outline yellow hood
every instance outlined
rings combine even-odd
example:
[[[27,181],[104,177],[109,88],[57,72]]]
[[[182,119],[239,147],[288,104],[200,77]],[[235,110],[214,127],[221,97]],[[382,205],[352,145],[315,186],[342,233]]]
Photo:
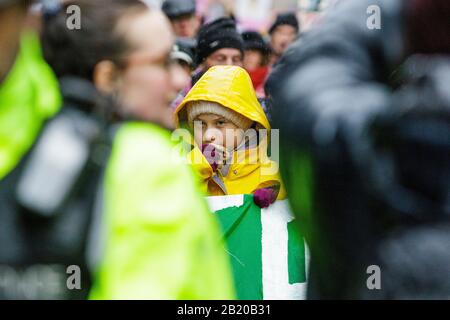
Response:
[[[183,122],[187,121],[186,107],[189,102],[198,101],[208,101],[218,103],[225,107],[229,108],[255,122],[258,123],[257,129],[265,129],[270,130],[270,125],[264,112],[258,101],[250,76],[243,68],[235,66],[216,66],[209,69],[195,85],[175,111],[175,118],[178,127]]]

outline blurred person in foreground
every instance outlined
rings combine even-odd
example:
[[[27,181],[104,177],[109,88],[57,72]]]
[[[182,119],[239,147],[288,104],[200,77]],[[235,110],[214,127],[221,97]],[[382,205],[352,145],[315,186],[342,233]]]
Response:
[[[33,1],[24,1],[0,0],[0,7],[0,280],[0,299],[37,298],[46,298],[54,287],[44,289],[39,285],[43,279],[50,280],[67,273],[65,269],[58,273],[53,266],[46,265],[44,260],[34,259],[36,252],[46,250],[34,244],[34,234],[26,232],[35,226],[34,231],[38,231],[39,225],[23,216],[18,215],[14,187],[17,180],[17,175],[28,152],[35,142],[45,121],[55,113],[60,105],[60,98],[57,81],[51,70],[42,58],[40,45],[36,33],[27,27],[29,8]],[[35,280],[37,275],[41,276],[41,280]]]
[[[33,143],[43,122],[57,110],[60,102],[56,79],[42,58],[39,43],[34,32],[25,28],[29,6],[34,1],[13,1],[1,0],[0,5],[0,123],[0,179],[4,178],[17,164]]]
[[[16,217],[17,241],[25,248],[20,259],[27,263],[51,265],[52,271],[59,271],[58,281],[45,281],[37,275],[40,285],[38,298],[25,293],[25,298],[64,299],[114,299],[233,299],[233,291],[227,258],[223,249],[217,224],[198,191],[193,173],[175,159],[169,131],[174,125],[168,102],[174,91],[168,56],[174,42],[169,23],[161,12],[149,9],[139,0],[75,0],[65,1],[60,9],[44,13],[45,18],[42,38],[45,56],[58,78],[63,98],[62,110],[45,125],[37,142],[17,172],[18,181],[11,184],[11,216]],[[83,27],[75,32],[66,27],[66,7],[77,5],[83,14]],[[67,270],[74,272],[77,277],[68,278]],[[149,37],[149,29],[154,36]]]
[[[168,103],[175,93],[174,83],[170,71],[170,54],[174,41],[168,22],[161,12],[144,8],[139,1],[117,1],[117,14],[121,14],[114,29],[124,44],[123,50],[110,57],[108,49],[119,48],[112,36],[103,48],[106,55],[98,59],[90,68],[94,85],[101,94],[108,97],[118,106],[117,112],[124,121],[114,134],[111,153],[105,173],[103,204],[106,242],[97,271],[91,298],[98,299],[228,299],[234,297],[228,261],[221,243],[218,226],[198,191],[193,172],[174,158],[174,147],[170,140],[170,130],[174,125]],[[100,20],[105,7],[111,6],[111,1],[97,2],[80,1],[75,2],[82,6],[85,21],[91,21],[92,28],[85,27],[94,39],[100,36],[99,28],[107,35],[110,17]],[[153,35],[149,37],[149,29]]]
[[[450,295],[449,179],[450,149],[450,102],[448,94],[450,41],[449,34],[450,2],[446,0],[349,0],[340,2],[319,25],[311,30],[288,50],[270,76],[266,86],[274,103],[273,114],[275,126],[280,128],[281,168],[293,209],[300,218],[300,226],[311,250],[309,298],[344,299],[372,298],[393,299],[448,299]],[[411,70],[410,75],[400,77],[403,87],[398,91],[392,75],[399,70]],[[382,24],[377,26],[376,15],[367,15],[367,9],[374,5],[382,10]],[[413,55],[424,55],[421,61]],[[436,55],[447,55],[440,60]]]

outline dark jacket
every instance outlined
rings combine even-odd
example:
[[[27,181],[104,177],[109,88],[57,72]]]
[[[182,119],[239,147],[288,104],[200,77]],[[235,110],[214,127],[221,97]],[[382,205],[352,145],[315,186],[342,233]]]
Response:
[[[311,256],[310,298],[355,298],[406,297],[391,291],[369,290],[367,285],[369,265],[383,266],[384,257],[379,253],[380,243],[391,235],[398,226],[411,222],[418,223],[422,217],[404,221],[406,207],[391,208],[395,203],[379,193],[379,189],[371,186],[390,185],[385,181],[380,181],[389,168],[383,167],[384,172],[376,172],[372,160],[380,156],[373,148],[372,124],[395,107],[392,92],[395,87],[391,76],[411,53],[407,46],[405,5],[408,1],[400,0],[344,0],[323,20],[322,24],[307,33],[291,47],[275,68],[267,83],[267,89],[273,103],[272,109],[274,128],[280,128],[280,154],[281,169],[293,209],[300,218],[300,226],[310,246]],[[367,28],[368,8],[374,4],[381,8],[381,30]]]
[[[64,102],[60,112],[44,126],[36,143],[15,169],[0,181],[0,275],[3,279],[0,289],[0,299],[85,299],[89,293],[91,280],[89,263],[95,261],[88,256],[91,250],[89,239],[94,235],[94,205],[103,165],[103,159],[107,159],[107,152],[103,152],[101,139],[104,126],[101,116],[96,116],[93,111],[97,101],[97,95],[92,85],[77,79],[62,79],[61,86]]]

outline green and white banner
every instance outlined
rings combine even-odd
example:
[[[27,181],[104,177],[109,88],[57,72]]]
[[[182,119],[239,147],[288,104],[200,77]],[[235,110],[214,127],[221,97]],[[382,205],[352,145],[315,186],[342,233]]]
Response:
[[[297,299],[302,300],[306,298],[306,281],[309,258],[308,251],[304,241],[300,235],[286,200],[276,202],[266,209],[260,209],[253,201],[253,195],[232,195],[234,196],[207,197],[210,209],[218,215],[227,245],[227,249],[231,260],[238,298],[242,300],[284,300]]]

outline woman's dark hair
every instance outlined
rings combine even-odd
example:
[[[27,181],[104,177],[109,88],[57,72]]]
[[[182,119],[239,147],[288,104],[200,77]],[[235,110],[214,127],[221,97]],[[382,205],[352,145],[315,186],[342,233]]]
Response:
[[[74,0],[65,2],[59,10],[53,11],[48,14],[44,13],[44,23],[42,35],[42,45],[45,58],[56,74],[58,78],[65,76],[75,76],[92,81],[95,66],[102,60],[110,60],[119,64],[124,55],[132,50],[131,45],[125,37],[117,30],[117,26],[122,18],[130,14],[137,13],[147,10],[147,6],[139,0]],[[76,6],[80,9],[81,19],[81,28],[72,30],[67,25],[68,18],[72,15],[66,10],[72,6]]]

